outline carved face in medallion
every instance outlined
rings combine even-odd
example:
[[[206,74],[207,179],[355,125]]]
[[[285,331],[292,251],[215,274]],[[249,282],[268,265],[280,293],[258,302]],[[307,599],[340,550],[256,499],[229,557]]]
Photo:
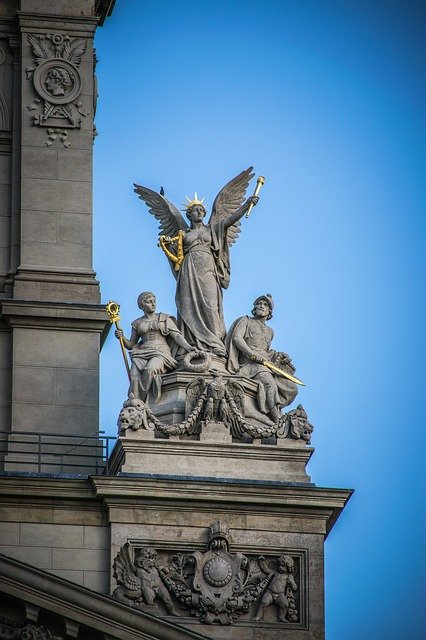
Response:
[[[39,96],[51,104],[60,105],[71,103],[81,93],[82,83],[79,70],[69,61],[60,59],[43,60],[35,70],[33,77],[34,87]]]
[[[45,83],[46,90],[54,96],[65,96],[66,92],[69,88],[73,86],[73,80],[69,72],[64,68],[51,68],[48,73],[44,85]]]

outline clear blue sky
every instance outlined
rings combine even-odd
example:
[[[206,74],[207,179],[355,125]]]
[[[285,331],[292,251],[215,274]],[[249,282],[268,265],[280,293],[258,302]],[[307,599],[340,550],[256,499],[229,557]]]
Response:
[[[232,252],[232,282],[223,299],[227,323],[249,311],[255,296],[271,291],[277,303],[272,325],[276,347],[291,353],[299,376],[308,383],[299,396],[316,428],[313,441],[316,451],[309,468],[316,485],[355,488],[356,492],[326,543],[326,586],[327,640],[377,640],[424,639],[426,626],[425,607],[424,397],[425,393],[424,287],[425,275],[426,2],[384,0],[268,0],[264,2],[245,0],[117,0],[114,14],[97,33],[99,96],[95,150],[95,264],[105,301],[115,297],[122,305],[123,326],[128,334],[130,322],[139,315],[135,300],[140,290],[156,291],[160,310],[174,314],[174,280],[156,242],[157,224],[131,190],[133,181],[158,189],[162,186],[177,205],[196,190],[211,205],[218,190],[237,173],[251,164],[267,179],[261,198]],[[126,394],[127,382],[117,343],[111,334],[104,349],[101,400],[102,428],[114,435],[117,415]]]

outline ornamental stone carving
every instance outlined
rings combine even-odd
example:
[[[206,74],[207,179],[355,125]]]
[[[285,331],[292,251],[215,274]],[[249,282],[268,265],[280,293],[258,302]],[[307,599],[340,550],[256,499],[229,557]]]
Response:
[[[64,640],[61,637],[52,635],[52,634],[49,630],[42,626],[30,623],[32,624],[27,624],[19,630],[16,631],[15,638],[18,640]]]
[[[230,552],[229,529],[224,522],[218,521],[209,526],[207,551],[180,552],[168,551],[164,552],[145,546],[131,548],[130,543],[126,543],[119,552],[114,562],[114,575],[118,585],[113,593],[113,597],[126,604],[155,612],[159,605],[163,605],[169,614],[185,617],[189,615],[198,618],[201,623],[229,625],[238,619],[271,622],[301,624],[302,620],[300,608],[304,606],[300,593],[302,556],[294,557],[289,553],[274,557],[256,556]],[[265,615],[266,610],[271,610],[271,614]]]
[[[35,91],[39,97],[33,100],[28,109],[34,112],[34,125],[55,128],[81,128],[82,118],[89,114],[78,99],[82,91],[82,79],[79,68],[82,57],[86,50],[87,44],[85,40],[80,38],[74,38],[58,33],[46,35],[29,34],[28,39],[37,65],[26,69],[27,78],[32,81]]]
[[[113,597],[123,603],[138,606],[144,605],[155,606],[157,599],[161,601],[169,614],[176,615],[169,593],[164,583],[164,568],[156,565],[157,551],[150,547],[143,548],[133,564],[129,551],[129,545],[125,544],[114,561],[114,575],[119,585],[113,593]]]

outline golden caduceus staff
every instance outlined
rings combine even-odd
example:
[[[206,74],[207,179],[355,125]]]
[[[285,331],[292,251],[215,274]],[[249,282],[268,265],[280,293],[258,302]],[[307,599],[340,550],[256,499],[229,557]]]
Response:
[[[264,184],[265,180],[264,176],[260,176],[258,177],[256,187],[253,196],[258,196],[259,193],[261,188]],[[245,215],[246,218],[248,218],[253,207],[253,203],[250,203],[250,204],[247,211]]]
[[[110,300],[106,307],[107,312],[109,316],[111,323],[115,324],[116,328],[120,330],[119,324],[118,323],[120,319],[119,313],[120,305],[114,301]],[[130,369],[125,346],[124,342],[122,337],[119,337],[120,344],[125,365],[128,377],[130,383]]]

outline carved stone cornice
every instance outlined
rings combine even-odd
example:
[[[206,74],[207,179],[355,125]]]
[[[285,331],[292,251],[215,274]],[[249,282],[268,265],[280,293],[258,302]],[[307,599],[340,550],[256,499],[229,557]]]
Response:
[[[296,486],[283,482],[236,480],[229,481],[213,478],[197,479],[174,476],[162,476],[151,474],[130,474],[118,476],[90,476],[89,481],[93,485],[97,497],[102,498],[110,509],[129,506],[145,508],[151,504],[159,505],[159,501],[168,507],[187,508],[188,504],[194,504],[198,509],[201,505],[209,509],[218,509],[222,512],[239,510],[252,513],[260,509],[263,513],[300,516],[302,513],[322,522],[323,533],[327,536],[354,491],[347,489],[320,488],[312,485]]]
[[[116,0],[95,0],[95,13],[99,18],[99,25],[103,25],[104,21],[105,21],[106,17],[110,17],[114,8]]]
[[[0,303],[1,316],[9,322],[11,326],[41,327],[45,328],[53,326],[60,328],[68,328],[95,331],[102,333],[109,331],[110,325],[104,306],[100,305],[69,303],[44,302],[10,299],[2,299]]]

